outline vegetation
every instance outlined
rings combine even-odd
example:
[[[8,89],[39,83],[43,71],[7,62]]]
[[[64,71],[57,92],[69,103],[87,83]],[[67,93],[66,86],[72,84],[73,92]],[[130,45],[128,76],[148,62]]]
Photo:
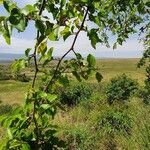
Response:
[[[102,70],[104,78],[102,83],[97,83],[95,78],[90,79],[89,83],[84,83],[76,82],[72,76],[71,81],[69,88],[72,89],[77,86],[84,85],[88,86],[93,92],[91,96],[87,99],[81,101],[77,106],[71,107],[67,106],[63,107],[68,111],[59,111],[59,115],[54,118],[56,124],[59,124],[59,129],[57,133],[58,136],[65,141],[69,149],[89,149],[89,147],[96,149],[112,149],[113,147],[117,149],[124,149],[122,148],[131,149],[149,149],[149,134],[150,130],[149,107],[145,106],[141,98],[135,97],[139,95],[134,95],[125,103],[115,103],[109,106],[107,102],[107,96],[105,90],[109,82],[115,75],[117,69],[118,73],[117,77],[122,74],[127,72],[128,76],[133,79],[138,79],[137,80],[141,87],[144,86],[141,80],[142,79],[144,80],[145,73],[144,72],[144,68],[139,69],[135,67],[138,61],[139,60],[131,59],[122,60],[118,59],[114,60],[113,59],[109,60],[97,60],[98,66],[102,66],[98,69]],[[0,82],[0,99],[3,105],[7,104],[11,104],[14,109],[14,103],[21,105],[24,103],[23,98],[28,86],[31,82],[27,83],[23,83],[16,81],[10,81],[6,80]],[[4,139],[5,131],[6,130],[2,130],[0,136]],[[125,65],[122,65],[128,61],[129,61],[130,65],[128,65],[128,69]],[[60,87],[58,87],[58,91],[60,91]],[[136,71],[133,76],[133,72]],[[115,122],[112,121],[115,120]]]
[[[12,79],[12,77],[10,69],[8,66],[0,65],[0,80],[7,80]]]
[[[145,81],[145,86],[143,90],[141,90],[141,95],[140,93],[141,97],[141,99],[142,97],[145,104],[150,104],[150,64],[149,66],[150,58],[150,49],[148,46],[148,49],[144,52],[143,57],[140,61],[138,65],[140,67],[146,64],[147,65],[146,68],[146,77],[147,77]]]
[[[92,93],[92,91],[93,89],[88,86],[90,85],[81,83],[79,85],[79,83],[75,85],[71,85],[66,88],[61,92],[60,97],[60,102],[63,104],[65,104],[69,106],[74,106],[83,101],[83,100],[87,100],[91,97]]]
[[[137,82],[133,80],[130,78],[129,78],[124,74],[122,75],[112,79],[111,80],[106,90],[107,97],[109,105],[110,104],[112,104],[115,100],[119,101],[123,101],[128,100],[131,95],[132,93],[133,95],[133,91],[134,93],[136,89],[137,91],[138,87]]]
[[[33,5],[27,5],[23,8],[19,8],[16,4],[10,0],[0,0],[4,7],[8,11],[8,16],[0,16],[0,32],[9,45],[11,42],[11,34],[13,29],[24,32],[30,20],[34,21],[37,33],[35,46],[32,53],[31,48],[25,49],[25,57],[21,58],[12,65],[14,70],[18,73],[19,72],[27,67],[30,67],[31,62],[34,61],[34,73],[33,80],[25,98],[25,104],[14,109],[11,115],[3,114],[0,119],[2,127],[7,129],[7,135],[4,134],[4,137],[0,145],[2,149],[19,149],[28,150],[32,149],[36,150],[57,149],[86,149],[90,147],[98,150],[103,142],[98,142],[94,143],[93,140],[99,141],[99,138],[108,140],[104,144],[106,149],[117,149],[121,143],[115,140],[120,137],[113,135],[109,135],[109,133],[121,131],[131,134],[132,126],[130,114],[126,105],[119,104],[113,107],[105,103],[105,98],[102,98],[100,102],[96,100],[86,101],[79,106],[84,107],[83,112],[86,111],[87,115],[82,116],[80,112],[80,117],[83,117],[82,124],[78,125],[76,115],[71,117],[77,126],[76,130],[73,132],[68,132],[69,136],[64,135],[65,131],[62,126],[63,135],[59,131],[60,128],[56,125],[57,121],[61,127],[61,123],[57,120],[57,115],[63,115],[64,106],[61,105],[58,94],[56,92],[58,85],[65,87],[70,81],[67,72],[68,71],[79,81],[86,80],[90,81],[88,77],[95,76],[99,84],[103,78],[96,66],[96,59],[90,53],[85,60],[80,54],[75,52],[75,45],[78,37],[81,32],[86,32],[86,33],[94,49],[97,43],[105,44],[109,48],[109,36],[111,32],[117,40],[112,47],[116,48],[119,43],[120,45],[133,33],[138,32],[139,28],[146,36],[146,40],[148,35],[147,30],[150,23],[146,23],[149,19],[149,2],[140,0],[110,0],[106,1],[88,0],[39,0]],[[56,41],[62,38],[65,40],[72,36],[74,36],[72,44],[68,50],[58,61],[55,67],[50,69],[46,66],[53,60],[53,54],[54,48],[47,45],[48,41]],[[149,148],[149,137],[146,136],[146,141],[139,140],[140,146],[143,148]],[[75,56],[73,59],[64,61],[62,60],[71,52],[73,52]],[[37,85],[38,73],[41,73],[41,82]],[[136,110],[134,109],[133,117],[137,118],[143,114],[135,114]],[[47,12],[53,17],[43,16],[43,11]],[[122,149],[129,146],[129,144],[122,144]],[[103,112],[100,113],[101,107],[96,105],[101,104]],[[126,139],[119,134],[119,135],[123,140],[124,143]],[[145,126],[143,130],[148,129],[149,134],[149,127]],[[104,126],[104,128],[98,130],[99,126]],[[102,118],[100,121],[98,118],[99,114]],[[106,113],[107,111],[112,110],[112,113]],[[89,24],[95,24],[91,28]],[[126,97],[129,98],[130,92],[129,92]],[[80,109],[77,105],[74,109]],[[93,104],[96,109],[92,109]],[[96,132],[93,136],[91,132]],[[85,89],[82,86],[82,91]],[[125,111],[129,112],[126,115]],[[83,92],[86,96],[87,93]],[[90,98],[88,94],[87,98]],[[132,119],[136,122],[137,120]]]

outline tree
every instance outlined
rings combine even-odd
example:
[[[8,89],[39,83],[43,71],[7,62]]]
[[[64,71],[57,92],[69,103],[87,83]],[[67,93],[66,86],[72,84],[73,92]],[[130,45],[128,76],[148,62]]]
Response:
[[[96,48],[96,44],[99,43],[104,44],[109,47],[109,35],[112,34],[116,37],[116,42],[113,47],[116,48],[117,44],[121,45],[131,34],[136,33],[140,29],[144,32],[144,27],[148,25],[149,13],[149,9],[150,5],[149,1],[137,0],[61,0],[39,0],[33,5],[27,5],[23,8],[19,8],[16,3],[10,0],[0,0],[4,7],[10,16],[0,16],[0,32],[8,44],[11,44],[11,38],[12,30],[16,29],[20,32],[24,32],[30,21],[34,21],[35,27],[37,30],[37,35],[33,55],[29,47],[25,52],[25,57],[20,59],[12,65],[16,71],[29,66],[30,62],[34,61],[35,70],[32,85],[27,94],[25,105],[15,110],[12,116],[5,116],[1,119],[3,124],[8,130],[8,136],[5,142],[1,145],[2,149],[33,149],[37,150],[42,149],[57,149],[64,146],[63,141],[59,140],[55,135],[57,128],[51,121],[54,117],[58,108],[61,108],[55,92],[55,86],[58,82],[64,86],[68,84],[69,80],[67,76],[62,73],[67,69],[70,69],[73,75],[80,81],[84,79],[87,80],[95,72],[96,79],[100,82],[102,78],[101,74],[97,71],[95,66],[96,62],[95,58],[90,53],[85,60],[78,52],[77,54],[74,48],[78,37],[81,32],[86,32],[93,48]],[[56,68],[48,68],[47,64],[53,60],[53,53],[54,49],[47,46],[48,41],[57,41],[61,38],[65,40],[72,35],[73,41],[67,52],[61,57],[56,66]],[[41,85],[35,87],[37,76],[39,72],[42,72],[43,79]],[[75,57],[74,59],[63,61],[63,60],[70,52],[74,53]],[[43,15],[43,11],[47,11],[52,17],[46,16]],[[42,63],[42,68],[38,66]],[[93,26],[89,26],[92,22]]]

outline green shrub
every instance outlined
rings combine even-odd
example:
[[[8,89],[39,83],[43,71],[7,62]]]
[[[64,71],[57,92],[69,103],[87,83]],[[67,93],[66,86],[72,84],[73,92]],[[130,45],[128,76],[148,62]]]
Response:
[[[144,88],[142,89],[140,89],[138,95],[142,100],[143,98],[143,102],[148,105],[150,105],[150,91],[148,89]]]
[[[11,112],[12,112],[13,109],[11,105],[7,104],[1,104],[0,107],[0,115],[7,114]]]
[[[106,132],[107,133],[125,133],[129,134],[131,133],[132,123],[132,119],[125,113],[120,111],[116,111],[112,110],[114,111],[110,111],[105,114],[100,118],[99,125],[100,129],[104,129]]]
[[[30,80],[31,79],[24,74],[16,74],[15,76],[15,80],[23,82],[29,82]]]
[[[70,150],[77,150],[82,149],[80,150],[85,150],[90,149],[88,148],[92,146],[93,149],[95,149],[94,146],[94,137],[93,139],[94,134],[91,134],[90,130],[88,130],[90,129],[86,127],[88,126],[80,125],[70,126],[66,125],[65,130],[63,132],[63,137],[65,137],[65,141],[67,141],[67,145],[68,145],[67,149]]]
[[[8,80],[12,79],[12,74],[11,74],[9,66],[2,66],[1,64],[0,69],[0,80]]]
[[[134,80],[128,77],[124,74],[122,74],[122,75],[111,79],[111,80],[107,87],[106,91],[108,103],[111,104],[116,100],[119,101],[123,101],[128,100],[132,93],[136,92],[134,91],[138,89],[138,83]]]
[[[142,95],[143,101],[144,103],[149,105],[150,103],[150,64],[149,67],[146,68],[146,71],[147,75],[146,73],[147,79],[145,81],[145,85],[144,90]]]
[[[68,87],[61,92],[60,96],[60,100],[62,104],[65,104],[69,106],[73,106],[79,103],[80,101],[89,99],[91,97],[92,91],[92,90],[88,84],[79,83],[77,84],[68,86]]]

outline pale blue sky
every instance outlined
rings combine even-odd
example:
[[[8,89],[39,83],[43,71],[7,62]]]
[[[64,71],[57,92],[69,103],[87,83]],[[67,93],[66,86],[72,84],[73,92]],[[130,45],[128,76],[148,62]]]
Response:
[[[127,58],[127,57],[132,58],[141,57],[144,49],[142,43],[139,43],[137,35],[131,36],[122,46],[118,46],[118,48],[114,50],[112,48],[106,48],[106,47],[99,44],[97,46],[96,50],[95,50],[91,47],[90,42],[86,36],[86,34],[85,33],[81,33],[77,41],[75,48],[76,51],[79,52],[85,56],[86,55],[89,53],[91,53],[97,57],[113,57],[118,58],[116,57]],[[0,53],[23,53],[26,48],[33,47],[34,45],[35,33],[34,24],[32,23],[30,23],[24,33],[19,33],[16,31],[13,32],[12,37],[12,41],[11,45],[7,45],[2,37],[0,35]],[[49,45],[50,47],[53,46],[55,50],[54,51],[54,55],[61,56],[70,46],[73,39],[73,37],[70,37],[69,39],[64,42],[62,40],[58,42],[50,42]],[[23,0],[25,1],[19,0],[15,0],[18,4],[21,8],[22,7],[26,4],[30,4],[34,3],[35,0]],[[0,7],[0,15],[6,15],[6,13],[2,7],[1,5]],[[112,40],[110,41],[113,41],[113,37]],[[111,44],[113,43],[111,42],[110,42]]]

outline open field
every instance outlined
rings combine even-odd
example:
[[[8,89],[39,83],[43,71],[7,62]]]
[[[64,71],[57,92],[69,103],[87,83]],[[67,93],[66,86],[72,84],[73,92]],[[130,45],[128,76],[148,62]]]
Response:
[[[101,72],[103,76],[103,78],[102,82],[108,82],[111,78],[124,73],[131,77],[132,78],[138,80],[138,82],[142,85],[143,85],[145,77],[145,75],[144,68],[139,69],[138,67],[137,69],[137,64],[139,59],[102,59],[97,61],[97,65],[99,72]],[[24,99],[24,95],[28,88],[31,84],[30,82],[28,83],[23,83],[18,81],[14,81],[7,80],[5,81],[0,81],[0,100],[4,102],[4,103],[15,104],[13,103],[18,103],[20,104]],[[91,82],[97,84],[97,81],[94,79],[96,78],[92,78],[87,82]],[[28,70],[27,75],[32,76],[33,73],[30,73]]]
[[[92,92],[91,97],[83,100],[77,105],[72,107],[64,106],[65,111],[59,110],[53,122],[59,126],[57,136],[66,141],[68,145],[68,150],[150,150],[150,109],[149,105],[145,105],[142,100],[136,95],[131,96],[129,100],[123,103],[116,102],[112,105],[109,105],[106,98],[105,88],[110,79],[116,76],[120,75],[124,73],[133,79],[137,80],[140,86],[144,86],[145,73],[144,68],[139,69],[136,67],[139,59],[102,59],[97,61],[97,65],[99,72],[101,72],[103,76],[103,79],[101,83],[97,83],[96,79],[93,76],[87,83],[83,83],[88,86],[86,90],[91,90]],[[17,104],[21,105],[23,103],[26,91],[31,85],[31,81],[26,83],[21,82],[12,80],[6,80],[4,81],[0,81],[0,101],[4,104],[8,104],[10,105]],[[75,81],[73,77],[71,77],[72,82],[70,83],[72,84],[69,88],[73,91],[72,85],[81,85]],[[26,75],[32,76],[33,72],[28,71]],[[1,133],[0,136],[4,137]],[[4,132],[4,130],[0,128]]]

